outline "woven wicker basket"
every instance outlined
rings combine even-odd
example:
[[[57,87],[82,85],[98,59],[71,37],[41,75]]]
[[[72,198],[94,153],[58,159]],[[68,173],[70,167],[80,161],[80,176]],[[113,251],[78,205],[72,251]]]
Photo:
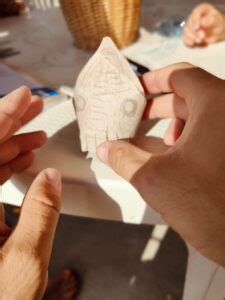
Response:
[[[124,47],[135,41],[138,36],[141,4],[142,0],[60,0],[62,9],[69,29],[73,36],[75,41],[75,45],[80,48],[93,49],[97,48],[104,36],[109,36],[112,38],[119,48]]]

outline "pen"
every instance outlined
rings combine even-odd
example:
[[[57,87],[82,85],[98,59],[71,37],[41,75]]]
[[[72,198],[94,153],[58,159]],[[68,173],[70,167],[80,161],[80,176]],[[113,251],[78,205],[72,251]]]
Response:
[[[150,71],[150,69],[130,59],[127,59],[134,72],[139,76],[141,76],[145,73]]]
[[[132,60],[128,59],[127,59],[132,68],[137,75],[139,77],[140,77],[147,72],[150,72],[150,69]],[[158,94],[146,94],[147,100],[153,100],[151,99],[156,98],[167,94],[171,94],[169,93],[160,93]]]

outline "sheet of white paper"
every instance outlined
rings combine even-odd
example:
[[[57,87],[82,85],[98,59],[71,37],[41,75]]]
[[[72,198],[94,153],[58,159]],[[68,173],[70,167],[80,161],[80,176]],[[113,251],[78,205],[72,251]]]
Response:
[[[151,69],[155,69],[163,67],[173,63],[182,62],[186,61],[200,67],[221,78],[225,80],[225,42],[221,42],[216,44],[205,47],[188,48],[184,44],[181,38],[167,38],[162,36],[157,33],[151,33],[142,28],[140,37],[138,41],[132,45],[124,49],[122,53],[129,58],[134,60],[141,64],[146,66]]]
[[[28,87],[32,90],[33,89],[39,89],[38,94],[44,98],[44,110],[46,110],[51,109],[59,104],[68,100],[68,98],[66,94],[50,89],[49,91],[45,92],[45,88],[41,82],[30,76],[24,73],[22,73],[18,72],[9,66],[5,64],[0,64],[0,97],[1,97],[24,85]]]

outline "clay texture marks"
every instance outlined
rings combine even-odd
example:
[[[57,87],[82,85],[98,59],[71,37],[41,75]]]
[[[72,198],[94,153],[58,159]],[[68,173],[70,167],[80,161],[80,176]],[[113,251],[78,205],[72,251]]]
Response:
[[[143,89],[138,79],[128,63],[116,47],[112,40],[106,36],[103,40],[99,48],[86,65],[78,77],[75,88],[75,105],[80,132],[82,151],[87,151],[95,154],[97,146],[107,140],[113,140],[133,137],[134,136],[144,110],[146,102]]]

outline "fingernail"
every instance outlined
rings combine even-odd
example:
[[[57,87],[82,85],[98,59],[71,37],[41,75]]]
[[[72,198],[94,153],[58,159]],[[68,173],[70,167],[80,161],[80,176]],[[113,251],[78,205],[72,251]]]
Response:
[[[34,132],[32,133],[37,135],[37,138],[35,139],[36,145],[34,146],[38,147],[41,147],[46,143],[48,138],[46,133],[44,131],[40,131],[38,132]]]
[[[109,148],[109,142],[106,142],[102,144],[97,148],[97,155],[102,162],[106,164],[108,164],[108,160]]]
[[[51,168],[47,169],[46,168],[46,173],[48,181],[59,191],[61,191],[62,187],[61,177],[60,173],[56,170]]]

